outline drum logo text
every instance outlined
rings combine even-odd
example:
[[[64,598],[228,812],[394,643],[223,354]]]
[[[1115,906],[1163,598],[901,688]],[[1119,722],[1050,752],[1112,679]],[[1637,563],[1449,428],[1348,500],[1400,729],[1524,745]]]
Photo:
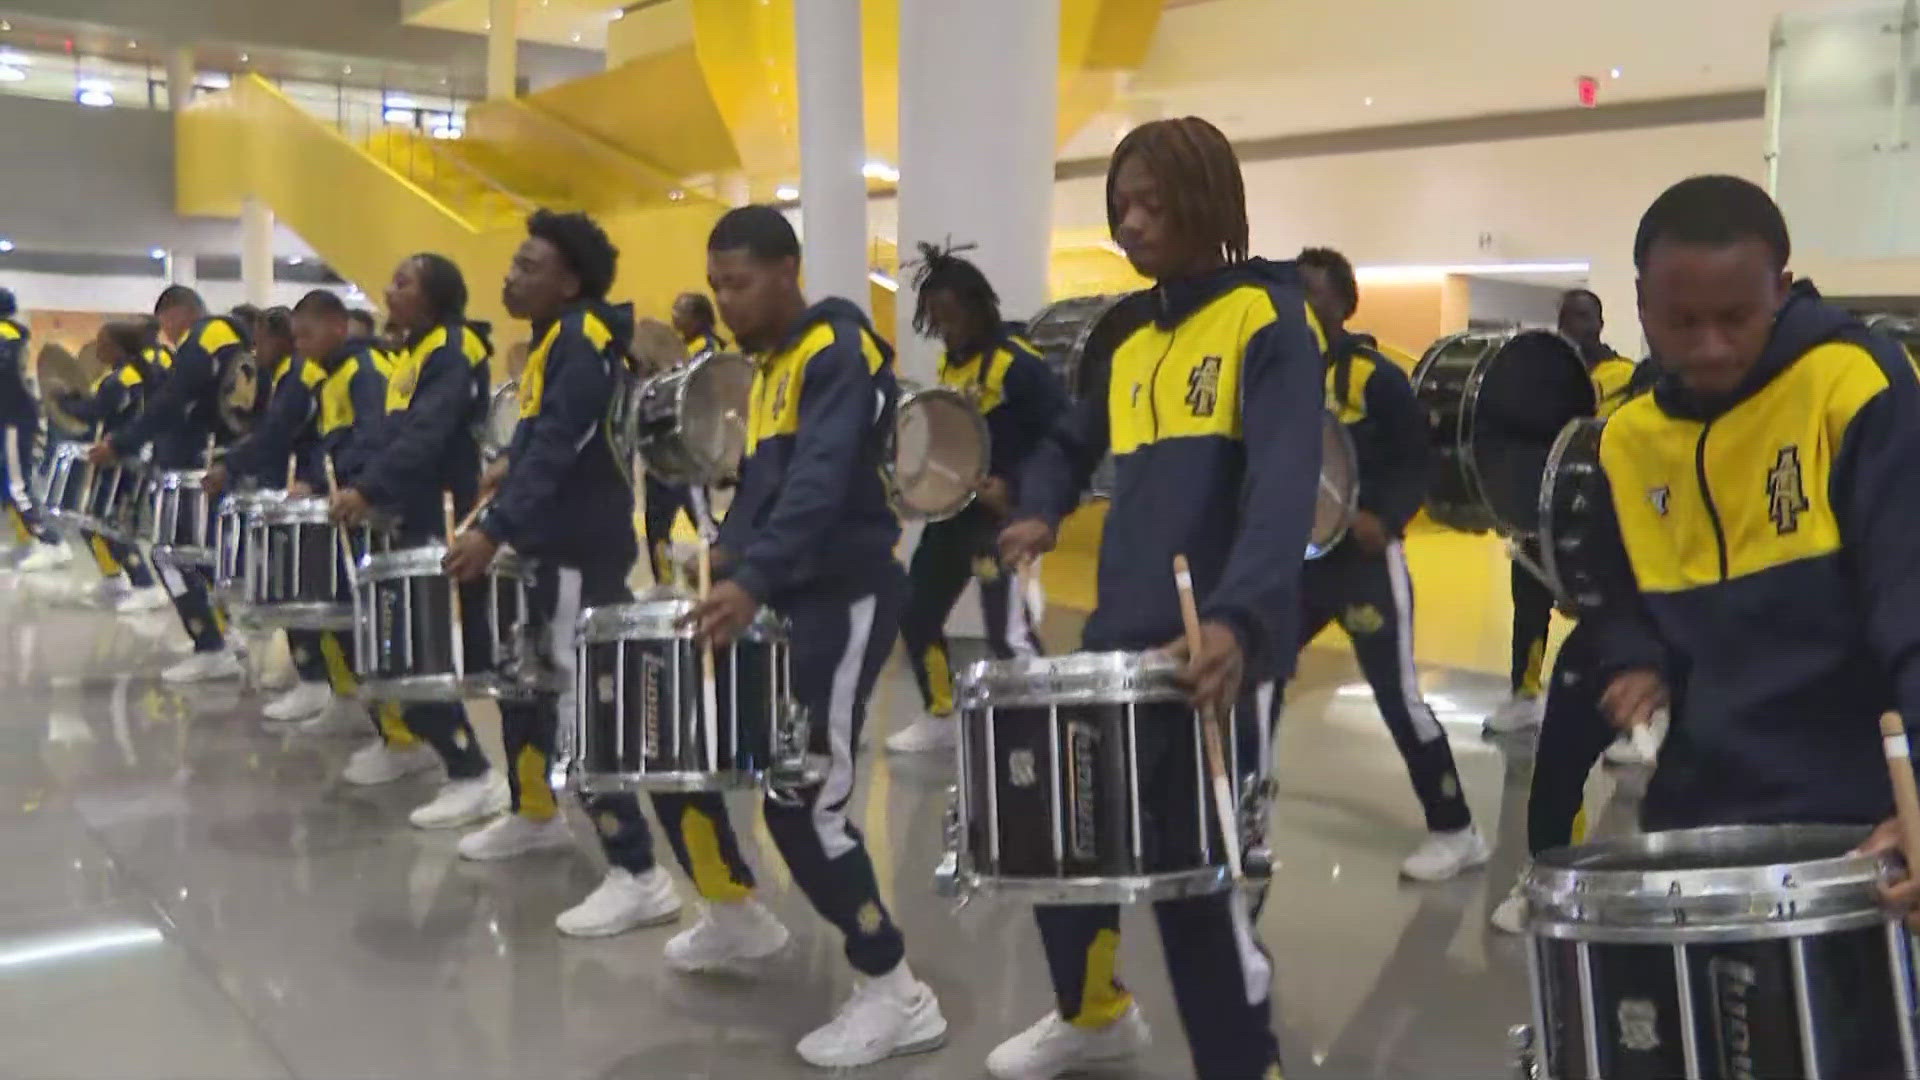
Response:
[[[1779,450],[1775,462],[1767,476],[1767,492],[1769,500],[1769,514],[1779,535],[1787,535],[1797,531],[1799,516],[1811,506],[1805,493],[1797,445],[1788,445]]]
[[[1651,1000],[1630,998],[1621,1000],[1617,1009],[1617,1023],[1621,1048],[1629,1052],[1644,1053],[1656,1050],[1660,1045],[1657,1022],[1657,1008]]]
[[[1214,415],[1217,406],[1219,383],[1223,358],[1219,356],[1207,356],[1189,374],[1186,402],[1195,417],[1208,417]]]
[[[658,754],[661,749],[660,687],[663,664],[659,656],[652,654],[642,654],[640,669],[642,719],[644,752],[649,756]]]
[[[1709,962],[1709,972],[1714,990],[1714,1003],[1721,1037],[1719,1041],[1722,1073],[1729,1080],[1755,1080],[1750,995],[1758,980],[1758,972],[1751,963],[1717,956]]]
[[[1010,782],[1015,787],[1032,787],[1037,781],[1035,756],[1032,750],[1016,749],[1009,754],[1007,762]]]
[[[1075,860],[1090,861],[1098,856],[1098,823],[1095,802],[1095,771],[1101,735],[1095,726],[1081,722],[1070,722],[1066,733],[1070,807],[1071,811],[1070,854]]]

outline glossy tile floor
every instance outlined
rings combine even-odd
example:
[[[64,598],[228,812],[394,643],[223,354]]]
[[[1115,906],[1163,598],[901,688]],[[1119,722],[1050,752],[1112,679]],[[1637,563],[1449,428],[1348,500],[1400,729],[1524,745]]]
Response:
[[[260,695],[231,683],[174,690],[156,678],[184,641],[169,612],[132,619],[48,604],[11,579],[0,582],[0,1078],[47,1080],[300,1077],[321,1080],[801,1077],[810,1074],[791,1049],[850,989],[838,942],[785,881],[764,832],[754,840],[770,903],[795,931],[795,943],[764,983],[677,977],[660,959],[667,929],[590,943],[560,939],[551,921],[599,879],[588,850],[478,868],[455,857],[455,835],[410,830],[404,813],[432,792],[429,779],[369,790],[343,787],[336,773],[359,739],[275,737],[259,726]],[[1261,928],[1276,961],[1276,998],[1290,1077],[1504,1077],[1507,1028],[1526,1013],[1521,950],[1486,927],[1486,914],[1510,883],[1519,856],[1528,761],[1481,740],[1479,717],[1503,689],[1486,678],[1427,673],[1428,695],[1449,728],[1477,818],[1501,843],[1492,867],[1440,886],[1399,882],[1396,864],[1421,839],[1418,810],[1390,741],[1344,653],[1319,649],[1308,655],[1283,728],[1275,846],[1281,868]],[[945,801],[945,762],[868,756],[855,805],[918,973],[937,989],[953,1028],[945,1050],[865,1070],[871,1077],[978,1078],[986,1052],[1051,1006],[1027,912],[978,902],[957,913],[930,891]],[[1156,1047],[1129,1077],[1183,1077],[1187,1061],[1149,920],[1130,913],[1123,967],[1157,1029]],[[899,665],[889,669],[873,710],[882,729],[903,723],[916,699]],[[476,717],[497,755],[497,715],[476,706]],[[1071,640],[1071,620],[1054,616],[1054,640]],[[1615,802],[1611,779],[1601,777],[1591,796]]]

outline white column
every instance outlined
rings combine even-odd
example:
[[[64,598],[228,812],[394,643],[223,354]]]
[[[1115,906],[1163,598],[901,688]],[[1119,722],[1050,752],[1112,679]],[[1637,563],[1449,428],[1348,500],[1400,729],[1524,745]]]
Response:
[[[865,161],[860,0],[796,0],[796,47],[800,111],[801,209],[805,239],[804,267],[808,291],[814,299],[837,295],[869,309],[866,192],[862,168]]]
[[[274,279],[273,244],[275,223],[272,211],[259,198],[249,197],[243,202],[241,217],[241,273],[243,289],[247,302],[261,307],[270,306]]]
[[[179,48],[168,53],[167,72],[167,83],[170,109],[176,113],[191,102],[196,72],[195,56],[191,48]]]
[[[518,0],[488,0],[489,24],[487,43],[487,99],[492,100],[512,99],[517,96],[518,74]]]
[[[1057,127],[1061,0],[901,0],[899,249],[903,263],[916,257],[917,242],[977,244],[966,257],[976,262],[991,281],[1009,318],[1028,318],[1047,302],[1052,198]],[[909,280],[902,280],[899,294],[901,374],[924,382],[933,380],[940,350],[936,343],[913,339],[908,327],[915,300]]]

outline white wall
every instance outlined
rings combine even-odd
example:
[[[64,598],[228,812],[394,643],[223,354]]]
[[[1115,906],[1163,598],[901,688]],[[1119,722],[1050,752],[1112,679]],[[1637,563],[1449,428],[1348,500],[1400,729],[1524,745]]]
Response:
[[[39,273],[13,273],[0,271],[0,286],[13,290],[23,311],[41,310],[132,314],[150,312],[157,296],[167,283],[161,277],[72,275]],[[206,281],[195,285],[212,311],[225,311],[245,301],[244,290],[239,281]],[[291,306],[317,286],[307,283],[275,282],[271,304]],[[356,306],[372,306],[365,298],[348,298],[348,286],[327,286]]]

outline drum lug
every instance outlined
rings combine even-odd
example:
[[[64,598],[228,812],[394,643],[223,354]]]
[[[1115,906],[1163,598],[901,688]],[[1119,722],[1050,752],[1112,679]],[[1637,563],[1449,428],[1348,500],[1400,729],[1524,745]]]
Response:
[[[948,803],[943,818],[943,853],[934,871],[934,892],[940,897],[956,901],[956,909],[966,904],[972,898],[960,875],[960,852],[962,837],[959,809],[959,792],[956,785],[948,787]]]
[[[1530,1025],[1522,1024],[1509,1028],[1509,1041],[1513,1052],[1514,1074],[1516,1080],[1541,1080],[1535,1049],[1535,1037],[1533,1029]]]

